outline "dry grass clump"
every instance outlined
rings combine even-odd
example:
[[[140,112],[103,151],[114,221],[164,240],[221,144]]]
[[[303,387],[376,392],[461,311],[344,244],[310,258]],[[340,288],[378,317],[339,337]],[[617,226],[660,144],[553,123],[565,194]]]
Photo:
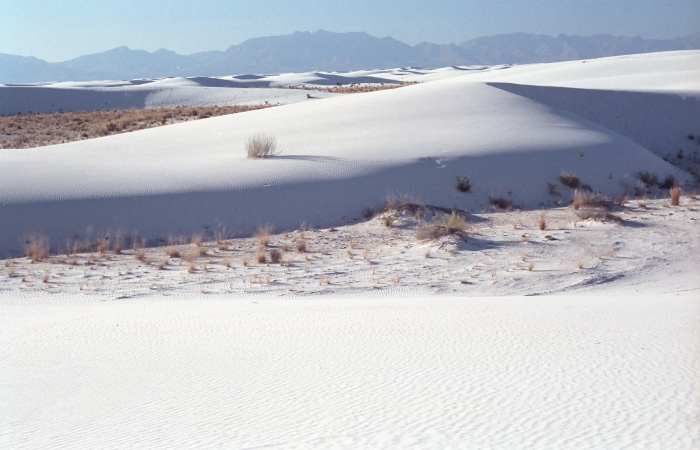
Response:
[[[490,199],[490,205],[496,209],[509,210],[513,208],[513,203],[507,199],[498,197],[499,198],[494,198]]]
[[[342,94],[361,93],[392,89],[417,84],[419,82],[401,82],[399,83],[394,83],[386,84],[382,83],[379,85],[370,85],[372,86],[364,85],[364,86],[359,83],[352,83],[346,86],[339,83],[332,87],[326,88],[322,88],[316,87],[312,88],[304,87],[302,89],[324,90],[328,92]]]
[[[445,215],[439,218],[435,217],[432,223],[418,227],[416,231],[416,238],[419,240],[435,240],[447,235],[454,234],[458,235],[462,237],[466,237],[466,231],[468,224],[465,219],[458,215],[454,210],[450,216]]]
[[[611,222],[616,223],[620,225],[624,225],[625,223],[623,219],[611,213],[604,211],[593,209],[584,209],[576,211],[576,215],[582,220],[593,220],[599,222]]]
[[[669,174],[665,178],[663,182],[659,183],[659,188],[662,189],[669,190],[674,187],[678,186],[678,182],[673,175]]]
[[[27,257],[31,259],[31,262],[41,261],[49,256],[49,240],[47,236],[32,235],[28,237],[25,243],[25,252]]]
[[[265,249],[264,247],[259,247],[256,251],[255,257],[256,261],[260,264],[264,264],[267,261]]]
[[[276,263],[281,263],[282,259],[282,251],[278,249],[272,249],[270,252],[270,258],[271,262]]]
[[[166,254],[170,257],[179,257],[180,255],[180,250],[178,246],[174,246],[174,245],[166,248]]]
[[[544,211],[543,211],[540,213],[538,225],[540,230],[545,230],[546,228],[546,215]]]
[[[572,189],[578,188],[580,184],[580,179],[575,175],[571,173],[562,171],[559,178],[562,184]]]
[[[307,240],[303,237],[296,241],[296,248],[298,252],[306,252],[307,248]]]
[[[264,247],[268,246],[270,242],[270,236],[274,231],[274,227],[271,225],[267,225],[258,229],[255,234],[256,239],[257,238],[259,246]]]
[[[136,253],[135,255],[136,259],[143,263],[148,264],[148,260],[146,257],[145,250],[143,249],[139,249]]]
[[[277,154],[277,142],[275,137],[263,133],[259,133],[247,139],[246,146],[246,153],[248,158],[252,159],[267,158]]]
[[[573,197],[573,202],[572,206],[575,211],[581,208],[595,208],[610,209],[613,203],[607,195],[599,192],[590,192],[575,190]]]
[[[468,176],[457,176],[455,185],[456,189],[460,192],[466,193],[471,191],[471,182]]]
[[[643,171],[641,171],[637,173],[637,178],[642,181],[645,185],[649,186],[656,185],[658,181],[657,176],[657,175],[649,172]]]
[[[681,193],[682,191],[680,187],[675,186],[670,189],[671,206],[679,206]]]
[[[165,108],[138,108],[115,110],[81,111],[37,114],[20,114],[9,116],[0,116],[0,148],[29,148],[63,143],[140,130],[164,125],[254,110],[268,107],[274,105],[234,105],[230,106],[199,106],[195,108],[181,106]]]
[[[382,222],[385,227],[391,227],[394,223],[396,219],[395,218],[395,217],[389,214],[385,214],[387,215],[382,216]]]

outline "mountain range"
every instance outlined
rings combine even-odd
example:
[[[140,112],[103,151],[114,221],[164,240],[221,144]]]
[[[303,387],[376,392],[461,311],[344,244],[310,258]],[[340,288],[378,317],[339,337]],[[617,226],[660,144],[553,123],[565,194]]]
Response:
[[[700,33],[669,40],[647,40],[640,37],[618,37],[610,35],[580,36],[559,35],[555,37],[523,33],[508,34],[477,38],[458,44],[436,44],[424,42],[411,46],[390,37],[378,38],[362,32],[335,33],[323,30],[312,32],[296,32],[288,35],[254,38],[230,47],[224,51],[212,51],[183,55],[164,49],[151,52],[120,47],[105,52],[82,56],[65,62],[51,63],[37,58],[12,55],[0,53],[0,84],[60,81],[119,80],[181,76],[221,76],[225,75],[320,71],[344,71],[404,67],[439,67],[467,65],[520,64],[587,59],[619,55],[678,50],[700,49]]]

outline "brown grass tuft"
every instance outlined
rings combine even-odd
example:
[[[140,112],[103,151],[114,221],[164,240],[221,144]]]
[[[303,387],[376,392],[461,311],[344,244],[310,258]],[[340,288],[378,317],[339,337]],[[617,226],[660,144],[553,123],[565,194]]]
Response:
[[[578,188],[580,184],[580,180],[577,176],[573,174],[568,172],[562,171],[559,178],[562,184],[572,189]]]
[[[280,263],[282,262],[282,258],[283,252],[278,249],[272,249],[270,252],[270,258],[271,262],[276,263]]]
[[[670,189],[671,206],[679,206],[681,193],[682,192],[680,187],[675,186]]]
[[[276,139],[272,136],[260,133],[249,138],[246,144],[246,153],[248,158],[251,159],[267,158],[277,154],[277,144]]]
[[[256,249],[255,259],[259,264],[263,264],[267,262],[265,248],[263,247],[258,247],[257,251]]]
[[[269,224],[259,228],[256,232],[255,237],[257,238],[259,246],[265,247],[269,245],[270,241],[270,236],[274,231],[274,227]]]
[[[546,221],[545,212],[543,211],[540,213],[538,225],[540,230],[545,230],[546,228]]]
[[[465,219],[458,215],[454,210],[450,216],[445,215],[439,218],[435,217],[432,223],[418,227],[416,231],[416,238],[419,240],[434,240],[446,235],[453,234],[459,235],[462,237],[466,237],[466,230],[468,225]]]
[[[613,203],[607,195],[599,192],[588,192],[576,190],[573,196],[573,202],[572,206],[575,211],[581,208],[593,208],[610,209]]]
[[[41,261],[49,256],[49,240],[47,236],[32,235],[26,240],[25,251],[27,257],[31,259],[31,262]]]
[[[513,208],[513,203],[508,200],[504,198],[494,198],[490,199],[490,205],[496,209],[509,210]]]

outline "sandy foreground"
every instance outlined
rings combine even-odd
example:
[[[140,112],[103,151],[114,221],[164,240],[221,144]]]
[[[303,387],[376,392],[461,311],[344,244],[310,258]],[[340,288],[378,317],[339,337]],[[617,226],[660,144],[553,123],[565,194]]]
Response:
[[[290,74],[0,87],[0,97],[15,109],[26,95],[34,110],[85,109],[107,101],[134,108],[174,102],[190,105],[277,102],[285,106],[42,148],[0,150],[0,275],[0,448],[139,448],[576,448],[694,449],[700,447],[700,202],[696,185],[700,159],[700,52],[672,52],[542,65]],[[421,84],[386,91],[347,95],[305,89],[351,82],[370,84],[410,80]],[[275,135],[282,151],[273,158],[249,160],[242,149],[255,131]],[[452,212],[467,221],[462,231],[434,239],[418,239],[417,231]],[[574,190],[605,193],[615,204],[573,210]],[[35,261],[24,253],[26,243],[45,239],[53,254]],[[679,205],[672,207],[666,182],[683,187]],[[252,235],[267,224],[277,229],[260,238]],[[461,176],[471,183],[469,191],[454,189]],[[579,180],[576,189],[567,185],[566,174]],[[393,196],[395,208],[380,209]]]
[[[416,241],[411,216],[399,215],[389,229],[380,218],[341,227],[306,231],[307,251],[302,253],[292,247],[302,232],[272,234],[268,249],[290,247],[280,264],[254,262],[255,238],[231,240],[227,251],[213,243],[181,245],[183,254],[190,248],[207,248],[207,254],[197,256],[193,270],[187,261],[165,255],[170,246],[146,249],[146,261],[137,260],[132,249],[118,255],[80,254],[61,264],[59,255],[33,265],[25,258],[13,260],[1,280],[2,442],[8,448],[693,448],[700,442],[700,310],[698,200],[684,197],[680,207],[670,207],[667,200],[630,201],[616,215],[626,223],[581,221],[569,207],[546,211],[547,229],[540,231],[538,211],[487,213],[474,216],[468,237],[426,242]]]

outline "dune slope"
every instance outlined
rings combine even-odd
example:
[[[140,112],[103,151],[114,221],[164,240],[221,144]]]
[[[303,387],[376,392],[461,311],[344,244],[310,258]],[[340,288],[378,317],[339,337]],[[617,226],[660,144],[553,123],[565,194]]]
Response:
[[[304,102],[282,107],[186,123],[122,135],[43,148],[0,151],[1,253],[18,253],[26,233],[48,235],[55,247],[89,227],[98,231],[117,230],[155,240],[171,233],[191,233],[223,224],[234,233],[244,234],[268,222],[280,228],[295,228],[301,220],[316,226],[329,226],[360,217],[365,206],[380,204],[390,193],[448,207],[478,211],[489,207],[490,198],[502,197],[521,207],[532,208],[556,202],[548,193],[548,183],[556,183],[562,170],[576,174],[584,184],[612,195],[633,192],[639,171],[653,172],[662,180],[667,174],[689,184],[690,177],[646,149],[619,134],[572,113],[475,80],[468,70],[462,75],[393,90]],[[244,153],[245,139],[259,131],[277,137],[282,154],[266,160],[247,160]],[[472,192],[464,195],[453,188],[457,175],[471,178]]]

